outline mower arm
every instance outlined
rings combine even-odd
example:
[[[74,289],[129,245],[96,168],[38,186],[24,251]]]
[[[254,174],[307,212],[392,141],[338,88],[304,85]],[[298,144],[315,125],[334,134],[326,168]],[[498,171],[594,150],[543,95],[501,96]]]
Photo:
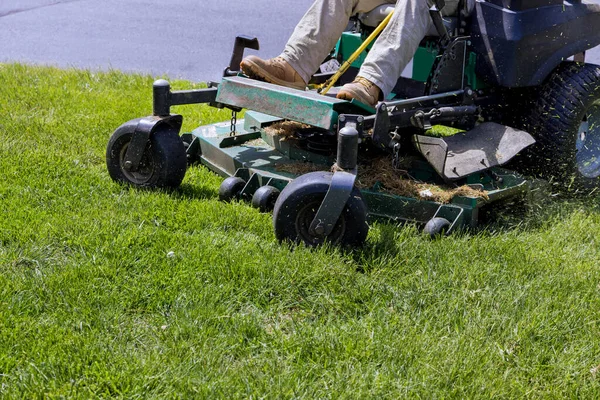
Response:
[[[166,116],[170,115],[170,107],[177,105],[196,104],[209,103],[213,106],[221,108],[215,101],[218,89],[218,84],[213,82],[208,82],[208,88],[203,89],[176,91],[172,91],[169,82],[163,79],[161,79],[154,82],[153,87],[153,116]]]

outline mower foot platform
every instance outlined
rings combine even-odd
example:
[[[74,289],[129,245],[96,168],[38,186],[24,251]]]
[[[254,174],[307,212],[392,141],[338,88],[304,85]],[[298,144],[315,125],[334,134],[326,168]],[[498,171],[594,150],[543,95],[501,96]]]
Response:
[[[321,95],[313,91],[303,91],[241,77],[224,78],[220,85],[216,99],[218,103],[227,104],[271,115],[276,115],[284,119],[289,119],[327,130],[334,130],[339,114],[353,114],[368,115],[376,113],[374,108],[358,103]]]

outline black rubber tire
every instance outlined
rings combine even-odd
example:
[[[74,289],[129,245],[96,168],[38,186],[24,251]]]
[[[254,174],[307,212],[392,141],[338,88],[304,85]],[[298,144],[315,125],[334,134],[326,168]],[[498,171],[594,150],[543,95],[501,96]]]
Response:
[[[329,172],[312,172],[299,177],[286,186],[276,201],[273,216],[273,221],[276,238],[281,242],[288,241],[298,244],[302,242],[309,247],[318,246],[326,242],[343,247],[355,247],[362,246],[366,240],[369,228],[367,222],[367,209],[359,190],[355,186],[338,221],[331,234],[325,237],[312,235],[308,229],[329,188],[333,174]]]
[[[280,190],[274,187],[269,185],[265,185],[256,190],[252,198],[251,203],[253,207],[257,208],[261,212],[265,213],[270,212],[274,209],[275,203],[280,194]]]
[[[433,239],[440,236],[445,235],[447,231],[451,224],[447,219],[439,217],[435,217],[428,221],[424,228],[423,232]]]
[[[237,199],[245,186],[246,182],[242,178],[233,176],[225,179],[221,184],[219,188],[219,200],[227,202]]]
[[[557,182],[562,182],[567,189],[578,191],[585,191],[600,186],[600,66],[569,62],[561,64],[546,82],[543,87],[529,119],[529,130],[537,142],[526,153],[528,165],[535,174],[547,179],[552,178]],[[594,120],[590,123],[594,130],[590,130],[587,136],[579,130],[592,115]]]
[[[107,146],[106,155],[107,169],[112,179],[117,182],[141,188],[175,189],[179,187],[186,173],[187,163],[186,151],[182,141],[175,129],[167,125],[159,127],[151,136],[147,144],[140,166],[136,172],[128,171],[124,168],[124,158],[138,120],[132,120],[118,128],[111,137]]]

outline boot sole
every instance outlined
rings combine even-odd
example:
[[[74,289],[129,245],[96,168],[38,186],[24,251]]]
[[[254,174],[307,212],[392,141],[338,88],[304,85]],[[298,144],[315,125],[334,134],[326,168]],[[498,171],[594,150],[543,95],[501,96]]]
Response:
[[[356,92],[353,91],[348,89],[343,89],[335,96],[339,99],[346,100],[348,101],[355,100],[366,105],[368,105],[374,108],[376,107],[377,103],[377,102],[373,103],[369,101]]]
[[[269,83],[275,84],[299,90],[305,90],[305,85],[302,83],[296,83],[282,80],[273,76],[267,71],[259,66],[251,60],[244,60],[241,65],[242,71],[251,78],[253,79],[265,81]]]

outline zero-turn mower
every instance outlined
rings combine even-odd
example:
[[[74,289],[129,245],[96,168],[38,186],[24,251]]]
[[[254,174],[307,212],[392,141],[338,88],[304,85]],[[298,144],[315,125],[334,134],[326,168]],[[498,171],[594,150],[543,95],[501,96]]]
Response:
[[[258,39],[237,36],[230,64],[219,83],[209,82],[206,89],[173,92],[165,79],[153,83],[153,115],[124,123],[112,135],[105,155],[110,176],[116,181],[140,187],[177,188],[182,181],[189,163],[198,162],[225,178],[218,192],[221,200],[246,199],[262,211],[272,211],[276,238],[313,246],[325,242],[345,246],[361,245],[366,239],[371,219],[420,222],[429,236],[477,225],[480,210],[488,204],[530,192],[532,181],[523,175],[542,176],[588,193],[600,186],[600,66],[585,63],[585,51],[600,44],[600,3],[596,0],[465,0],[454,17],[441,17],[442,0],[430,10],[436,30],[426,37],[390,96],[373,108],[355,101],[335,99],[336,87],[353,80],[365,56],[362,47],[367,48],[394,6],[383,6],[355,18],[305,92],[247,78],[238,70],[245,48],[259,50]],[[232,110],[231,120],[199,127],[181,136],[182,116],[170,113],[173,106],[202,103]],[[245,108],[243,120],[236,117]]]

